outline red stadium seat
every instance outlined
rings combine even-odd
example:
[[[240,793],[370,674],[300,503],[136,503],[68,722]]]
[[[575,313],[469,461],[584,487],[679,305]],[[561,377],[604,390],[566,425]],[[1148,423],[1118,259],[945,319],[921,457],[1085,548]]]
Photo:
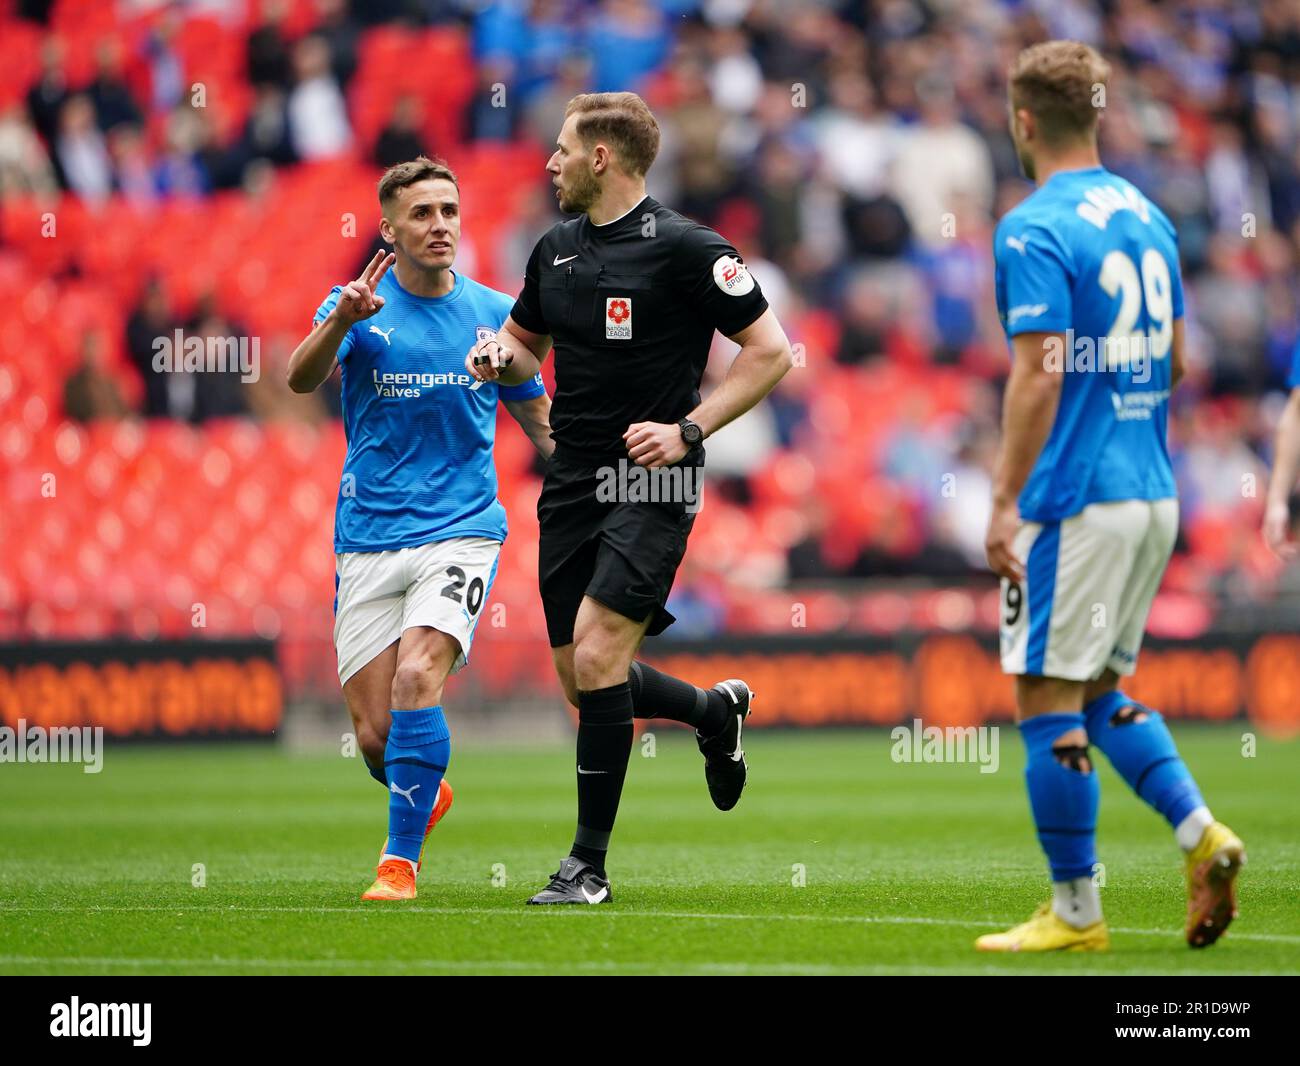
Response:
[[[0,66],[0,112],[23,101],[29,88],[36,82],[40,74],[40,52],[44,34],[39,26],[22,20],[10,19],[0,15],[0,25],[5,38],[4,62]]]

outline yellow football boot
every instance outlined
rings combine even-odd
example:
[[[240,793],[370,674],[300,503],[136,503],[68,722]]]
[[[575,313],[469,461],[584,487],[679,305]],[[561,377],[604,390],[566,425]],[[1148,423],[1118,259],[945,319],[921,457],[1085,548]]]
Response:
[[[1031,919],[1004,932],[987,934],[978,938],[975,943],[976,950],[993,952],[1088,951],[1104,951],[1109,949],[1109,933],[1104,919],[1084,929],[1077,929],[1057,916],[1049,903],[1044,903],[1035,912]]]
[[[1198,948],[1212,945],[1224,932],[1237,915],[1235,885],[1237,874],[1246,861],[1245,845],[1228,827],[1214,821],[1203,833],[1197,845],[1186,857],[1188,902],[1186,932],[1186,940],[1190,946]]]

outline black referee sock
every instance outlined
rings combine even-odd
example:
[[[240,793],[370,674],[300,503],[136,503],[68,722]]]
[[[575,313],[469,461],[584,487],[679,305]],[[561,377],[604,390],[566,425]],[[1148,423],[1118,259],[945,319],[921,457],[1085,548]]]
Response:
[[[712,689],[706,691],[689,683],[662,673],[646,663],[634,661],[629,671],[629,683],[635,716],[641,718],[664,718],[692,725],[705,737],[714,735],[721,731],[726,721],[727,703],[722,693]]]
[[[601,876],[605,876],[605,860],[610,836],[615,820],[630,756],[634,730],[632,701],[628,682],[578,694],[579,720],[577,746],[578,823],[571,855],[590,863]]]

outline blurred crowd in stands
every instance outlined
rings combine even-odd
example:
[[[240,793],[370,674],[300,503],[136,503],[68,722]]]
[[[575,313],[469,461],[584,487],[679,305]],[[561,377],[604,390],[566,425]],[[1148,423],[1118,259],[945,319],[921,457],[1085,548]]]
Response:
[[[1102,125],[1103,161],[1160,204],[1178,226],[1187,288],[1191,374],[1172,402],[1171,439],[1184,507],[1180,555],[1230,585],[1234,571],[1270,572],[1255,535],[1273,427],[1297,336],[1296,267],[1300,249],[1300,5],[1289,0],[1114,0],[602,0],[198,0],[168,4],[118,0],[119,16],[148,15],[146,29],[102,38],[85,77],[71,78],[57,22],[77,3],[13,0],[4,19],[40,29],[31,81],[0,100],[0,195],[71,195],[90,205],[196,202],[231,189],[254,197],[283,168],[347,156],[378,168],[425,152],[456,162],[464,144],[535,142],[544,159],[569,98],[579,91],[636,89],[655,109],[664,137],[649,189],[660,200],[718,228],[741,249],[806,360],[765,405],[710,443],[710,466],[721,501],[748,508],[771,470],[840,462],[878,501],[846,549],[835,533],[844,519],[824,494],[782,489],[801,515],[773,579],[926,575],[965,577],[982,571],[984,523],[1007,355],[992,299],[991,229],[1027,191],[1006,128],[1005,73],[1021,46],[1050,37],[1075,37],[1102,47],[1113,68]],[[67,418],[165,417],[196,422],[233,415],[321,419],[337,413],[337,394],[294,399],[268,381],[258,392],[227,376],[161,375],[151,370],[152,340],[178,327],[211,336],[241,334],[237,310],[209,297],[178,307],[164,278],[143,279],[123,340],[140,388],[126,391],[103,366],[105,338],[89,333],[64,391]],[[438,93],[398,95],[374,132],[358,132],[358,47],[377,25],[432,26],[465,35],[474,61],[453,116]],[[245,107],[223,126],[201,102],[175,39],[190,17],[247,27],[238,59]],[[535,187],[490,249],[467,243],[462,268],[491,257],[498,286],[514,292],[533,241],[555,219],[541,167],[512,179]],[[929,404],[927,394],[937,380],[960,383],[956,405]],[[719,341],[709,380],[725,371],[729,347]],[[838,421],[834,401],[862,396]]]

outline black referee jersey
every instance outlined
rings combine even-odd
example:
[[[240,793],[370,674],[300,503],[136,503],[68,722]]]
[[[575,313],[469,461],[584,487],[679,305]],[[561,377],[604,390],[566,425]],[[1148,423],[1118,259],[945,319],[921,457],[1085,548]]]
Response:
[[[699,387],[715,330],[732,336],[757,320],[769,305],[736,249],[715,231],[694,222],[647,196],[623,218],[597,226],[585,215],[554,225],[539,241],[529,258],[524,286],[510,315],[523,329],[553,337],[556,382],[550,420],[558,454],[601,459],[627,456],[622,436],[630,424],[643,421],[675,424],[699,404]]]

